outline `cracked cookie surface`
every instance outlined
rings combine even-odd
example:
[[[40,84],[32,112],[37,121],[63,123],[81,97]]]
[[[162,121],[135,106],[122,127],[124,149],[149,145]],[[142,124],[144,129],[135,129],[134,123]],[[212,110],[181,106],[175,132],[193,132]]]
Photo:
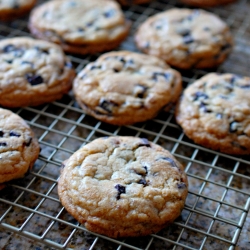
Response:
[[[177,101],[182,89],[182,80],[179,72],[170,68],[165,62],[155,57],[127,51],[120,51],[118,52],[111,52],[104,54],[94,62],[88,64],[78,75],[75,79],[73,85],[73,90],[77,101],[84,111],[98,119],[105,122],[118,125],[131,124],[144,121],[153,118],[162,109],[166,106]]]
[[[18,37],[16,38],[4,39],[0,41],[0,105],[7,107],[12,107],[33,106],[53,101],[59,99],[70,90],[75,73],[69,60],[59,46],[45,41],[32,39],[27,37]]]
[[[98,233],[113,237],[141,236],[157,232],[164,227],[175,220],[180,214],[183,208],[187,194],[188,183],[186,175],[181,164],[168,151],[157,145],[145,139],[134,137],[110,137],[106,138],[100,138],[93,141],[84,146],[72,155],[69,159],[65,161],[58,184],[58,193],[61,201],[66,210],[89,230]]]
[[[231,74],[222,74],[210,73],[190,85],[185,91],[176,109],[176,119],[183,129],[186,135],[197,143],[209,148],[230,154],[250,154],[250,78]]]
[[[130,27],[130,22],[126,20],[123,13],[120,8],[119,4],[111,0],[93,0],[89,1],[85,0],[65,0],[57,1],[50,1],[39,6],[32,11],[29,22],[29,27],[32,33],[35,37],[57,43],[66,51],[71,53],[84,54],[95,53],[113,49],[119,45],[125,38],[128,34]]]
[[[22,16],[29,12],[35,4],[36,2],[36,0],[1,0],[0,3],[0,20],[5,21],[9,21]]]
[[[156,56],[166,61],[170,65],[181,69],[198,68],[209,68],[216,67],[224,61],[232,50],[233,40],[227,24],[215,15],[204,10],[192,9],[184,9],[174,8],[152,16],[139,26],[139,27],[135,35],[135,41],[139,49],[145,53]]]
[[[8,110],[0,108],[0,183],[6,182],[10,180],[23,177],[26,172],[31,168],[38,157],[40,150],[39,144],[32,130],[23,119],[19,116]]]

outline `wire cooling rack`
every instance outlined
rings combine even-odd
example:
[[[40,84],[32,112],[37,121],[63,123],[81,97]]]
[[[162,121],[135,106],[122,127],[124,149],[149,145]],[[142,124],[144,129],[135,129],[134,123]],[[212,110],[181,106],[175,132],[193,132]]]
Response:
[[[179,126],[175,122],[173,110],[168,113],[160,113],[155,119],[130,126],[117,127],[103,123],[83,113],[70,93],[61,100],[50,104],[34,107],[30,107],[13,110],[28,122],[38,137],[42,150],[31,172],[22,179],[10,182],[7,187],[0,192],[0,249],[109,249],[143,249],[147,250],[180,249],[250,249],[250,217],[248,213],[250,205],[250,157],[236,157],[209,150],[195,144],[186,137]],[[145,137],[169,150],[184,164],[189,180],[189,192],[184,209],[180,217],[170,226],[157,233],[146,237],[114,240],[88,231],[68,214],[60,204],[57,193],[57,180],[59,176],[61,163],[82,145],[96,138],[110,135],[125,135]],[[235,38],[235,49],[226,62],[216,70],[220,72],[231,72],[244,75],[249,75],[250,56],[250,3],[246,0],[239,0],[237,3],[221,7],[208,9],[218,15],[228,23]],[[160,11],[175,7],[186,7],[176,1],[162,0],[139,6],[134,5],[124,9],[126,17],[134,22],[129,36],[118,49],[137,51],[133,41],[133,35],[138,25],[148,17]],[[10,23],[0,23],[0,38],[19,36],[30,36],[27,26],[27,18],[16,20]],[[69,55],[78,73],[89,61],[95,60],[97,56],[80,57],[73,55]],[[200,70],[193,71],[182,72],[183,76],[184,87],[208,72]],[[39,5],[45,1],[38,1]]]

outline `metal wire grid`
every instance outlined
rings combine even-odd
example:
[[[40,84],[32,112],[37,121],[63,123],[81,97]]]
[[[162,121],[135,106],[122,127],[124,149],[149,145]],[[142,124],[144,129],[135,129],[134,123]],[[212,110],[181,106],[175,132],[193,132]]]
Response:
[[[26,120],[35,132],[39,140],[42,150],[40,156],[31,172],[22,179],[11,182],[0,194],[0,248],[9,249],[19,248],[24,249],[157,249],[232,249],[250,249],[249,237],[250,217],[248,213],[250,206],[250,157],[244,157],[240,158],[215,152],[196,145],[185,136],[180,128],[175,122],[173,111],[159,114],[155,119],[131,126],[117,127],[100,122],[82,112],[70,93],[59,101],[37,107],[30,107],[13,110]],[[68,214],[60,204],[57,193],[57,180],[60,173],[60,164],[82,145],[96,138],[107,135],[127,135],[145,137],[169,150],[185,165],[190,184],[188,196],[185,207],[180,217],[169,227],[156,234],[147,237],[117,240],[112,239],[89,232]],[[249,40],[250,36],[250,18],[247,14],[250,8],[249,1],[241,0],[236,4],[210,10],[222,17],[230,26],[235,37],[235,50],[227,61],[217,71],[222,72],[231,72],[247,75],[248,71],[250,48]],[[133,21],[130,37],[118,48],[136,51],[133,41],[133,34],[137,26],[149,16],[165,9],[175,7],[186,7],[174,1],[153,1],[150,5],[132,6],[124,10],[126,17]],[[29,35],[27,27],[27,19],[21,19],[8,24],[0,23],[0,38],[18,36]],[[89,62],[94,60],[97,56],[81,57],[69,55],[78,73]],[[199,70],[183,72],[184,87],[208,72]]]

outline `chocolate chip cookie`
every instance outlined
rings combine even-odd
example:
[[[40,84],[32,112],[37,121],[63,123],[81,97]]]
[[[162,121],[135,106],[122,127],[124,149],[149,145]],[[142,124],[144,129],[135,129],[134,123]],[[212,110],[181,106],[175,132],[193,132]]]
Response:
[[[0,20],[3,21],[8,21],[13,20],[26,14],[32,9],[36,2],[36,0],[1,0],[0,3]]]
[[[33,133],[31,129],[23,119],[19,116],[8,110],[0,108],[0,183],[2,183],[15,179],[23,177],[26,172],[31,168],[38,157],[40,150],[39,144]]]
[[[206,7],[210,7],[222,5],[231,3],[237,1],[235,0],[180,0],[182,3],[196,7],[202,7],[200,8]]]
[[[182,90],[182,80],[179,72],[170,68],[165,62],[155,57],[127,51],[121,51],[117,52],[110,52],[102,55],[94,62],[88,64],[78,75],[75,79],[73,85],[74,94],[79,104],[86,113],[91,115],[100,120],[111,124],[120,125],[131,124],[144,121],[153,118],[160,110],[169,105],[176,102]]]
[[[130,22],[126,20],[123,13],[120,8],[119,4],[111,0],[64,0],[58,1],[54,0],[45,3],[39,6],[32,11],[29,23],[30,31],[35,37],[53,42],[59,44],[67,52],[82,54],[90,54],[113,49],[119,45],[127,36],[130,28]]]
[[[66,210],[89,230],[98,233],[113,237],[143,236],[148,234],[157,232],[175,220],[180,214],[183,208],[187,194],[188,184],[187,178],[182,166],[168,151],[157,145],[145,139],[134,137],[108,137],[97,139],[84,146],[72,155],[64,164],[58,184],[58,193],[61,201]]]
[[[209,148],[229,154],[250,154],[250,78],[231,74],[222,74],[210,73],[190,85],[185,91],[176,109],[176,119],[183,129],[185,134],[195,142]]]
[[[45,41],[32,39],[27,37],[19,37],[0,40],[0,105],[7,107],[12,107],[33,106],[54,101],[61,98],[64,94],[68,92],[72,85],[73,78],[75,77],[75,72],[70,61],[59,46]]]
[[[184,9],[174,8],[150,17],[143,23],[139,27],[135,35],[135,41],[139,49],[145,53],[156,56],[164,60],[169,64],[175,67],[183,69],[198,68],[212,68],[217,66],[224,61],[232,50],[233,40],[227,24],[215,15],[204,10],[190,9]]]

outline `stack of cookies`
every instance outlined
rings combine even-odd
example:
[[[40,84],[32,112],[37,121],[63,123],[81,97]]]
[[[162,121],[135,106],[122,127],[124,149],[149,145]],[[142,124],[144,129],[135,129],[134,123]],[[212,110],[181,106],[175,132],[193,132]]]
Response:
[[[134,40],[137,47],[143,54],[130,51],[113,51],[127,38],[132,22],[126,19],[120,5],[143,4],[152,2],[147,0],[130,1],[98,0],[53,0],[37,6],[30,12],[29,27],[31,33],[35,38],[21,37],[0,40],[0,105],[11,108],[16,107],[35,106],[58,100],[72,88],[74,97],[84,112],[103,122],[120,126],[142,122],[152,119],[161,111],[168,110],[176,104],[176,120],[188,137],[203,146],[229,154],[250,154],[250,114],[249,110],[250,79],[232,74],[221,75],[214,73],[205,76],[185,89],[182,96],[182,77],[178,70],[213,69],[222,64],[233,49],[233,39],[227,24],[218,17],[210,12],[200,9],[174,8],[155,14],[140,24],[134,35]],[[85,145],[64,162],[58,188],[59,197],[64,207],[81,223],[91,231],[113,237],[141,236],[157,232],[172,222],[181,214],[188,191],[188,183],[184,168],[167,150],[143,138],[114,136],[107,138],[100,138]],[[39,154],[39,144],[32,131],[22,118],[5,109],[0,109],[1,122],[0,133],[0,183],[22,177],[27,170],[32,167]],[[9,1],[0,1],[0,16],[3,21],[8,21],[28,13],[36,2],[17,0],[11,6]],[[86,66],[77,75],[66,53],[82,55],[102,53],[108,51]],[[212,1],[182,0],[185,5],[204,7],[228,3],[233,0]]]

